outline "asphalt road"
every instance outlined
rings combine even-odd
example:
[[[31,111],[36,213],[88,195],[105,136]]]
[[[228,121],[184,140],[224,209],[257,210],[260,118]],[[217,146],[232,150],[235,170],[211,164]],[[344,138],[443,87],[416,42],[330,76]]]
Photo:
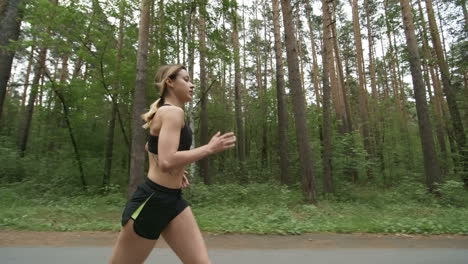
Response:
[[[204,237],[207,244],[210,256],[213,264],[284,264],[310,264],[314,263],[327,264],[456,264],[468,264],[468,236],[441,235],[433,236],[409,235],[398,234],[394,235],[372,234],[306,234],[294,236],[231,234],[218,235],[205,233]],[[72,264],[83,264],[106,263],[110,255],[118,233],[114,232],[43,232],[0,230],[0,264],[53,264],[57,263]],[[170,264],[181,263],[162,238],[148,259],[145,263],[165,263]]]
[[[255,264],[310,264],[314,263],[329,264],[400,264],[468,264],[468,250],[464,249],[435,248],[427,249],[409,249],[396,248],[392,249],[329,249],[307,250],[278,250],[216,249],[209,251],[212,263],[221,264],[246,264],[250,263]],[[0,264],[23,264],[30,263],[41,264],[62,263],[67,264],[100,263],[106,263],[112,249],[108,247],[60,247],[56,248],[42,247],[8,247],[0,249]],[[167,248],[156,248],[145,263],[181,263],[172,251]]]

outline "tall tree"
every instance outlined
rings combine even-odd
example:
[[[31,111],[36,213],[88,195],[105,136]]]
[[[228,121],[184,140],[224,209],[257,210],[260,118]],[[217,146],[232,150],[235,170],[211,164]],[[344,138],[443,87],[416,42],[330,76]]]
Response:
[[[371,136],[370,131],[370,126],[368,109],[367,98],[368,93],[367,92],[365,80],[365,71],[364,64],[362,43],[360,29],[359,17],[357,0],[351,0],[352,12],[353,28],[356,51],[357,69],[359,88],[359,111],[360,117],[362,124],[362,133],[364,141],[364,147],[368,154],[367,158],[373,157],[373,152]],[[373,176],[370,169],[368,167],[367,173],[369,178],[373,178]]]
[[[337,32],[336,27],[336,23],[332,23],[332,32],[333,48],[335,56],[336,64],[338,72],[338,79],[337,83],[338,85],[338,89],[340,89],[339,94],[341,94],[341,98],[339,99],[343,105],[344,113],[343,117],[344,121],[345,132],[351,133],[353,129],[352,121],[347,90],[348,90],[346,86],[345,79],[341,57],[340,49],[339,49]],[[336,12],[334,12],[334,17],[332,21],[336,21]]]
[[[426,68],[425,80],[428,90],[431,102],[430,104],[433,105],[434,109],[435,124],[438,143],[442,158],[441,163],[441,170],[443,176],[446,173],[447,169],[448,156],[446,144],[446,138],[442,106],[445,102],[442,94],[442,90],[434,69],[434,60],[432,57],[432,48],[429,46],[427,30],[427,25],[421,3],[421,0],[417,0],[420,21],[419,26],[419,31],[422,32],[422,51],[423,63]],[[433,88],[434,92],[432,96],[431,87]]]
[[[103,186],[109,185],[111,176],[112,160],[113,155],[114,135],[116,116],[117,111],[118,107],[117,100],[117,94],[121,87],[121,78],[120,74],[121,70],[123,42],[124,33],[125,15],[125,4],[124,0],[119,1],[119,24],[118,35],[117,50],[115,70],[116,74],[114,82],[114,88],[112,92],[111,107],[111,117],[109,121],[108,131],[107,138],[105,154],[105,160],[103,182]]]
[[[426,179],[426,183],[431,191],[435,190],[436,184],[441,182],[441,173],[436,153],[431,124],[427,107],[426,97],[421,67],[421,60],[419,54],[419,49],[415,33],[412,11],[408,0],[400,0],[401,9],[409,57],[410,67],[413,82],[413,86],[415,97],[419,128],[420,138],[423,150],[424,164]]]
[[[187,26],[186,32],[187,36],[187,61],[190,78],[194,78],[195,53],[195,36],[196,26],[194,22],[195,21],[197,4],[194,0],[189,4],[188,13],[186,16],[188,21]],[[193,100],[189,104],[189,112],[190,126],[193,132],[196,133],[194,124],[195,124],[194,120],[193,109]],[[194,175],[195,169],[195,164],[191,164],[189,169],[190,175]],[[196,138],[194,138],[192,144],[193,145],[197,145]]]
[[[260,46],[262,52],[259,52],[259,55],[263,55],[263,63],[259,63],[264,65],[263,80],[261,87],[261,115],[266,116],[268,111],[267,96],[267,86],[268,66],[268,56],[266,53],[266,51],[270,50],[270,45],[267,41],[267,23],[268,18],[266,14],[267,10],[266,2],[264,2],[265,6],[263,6],[263,26],[264,36],[263,45]],[[268,166],[268,130],[268,124],[266,118],[262,120],[262,148],[261,152],[262,160],[262,166],[264,167]]]
[[[320,107],[321,97],[320,99],[319,74],[319,69],[317,61],[317,54],[315,46],[316,46],[315,38],[314,33],[314,23],[312,17],[312,8],[309,0],[304,0],[305,4],[305,8],[309,30],[311,44],[312,54],[312,75],[314,90],[316,101],[317,106]]]
[[[166,28],[166,22],[165,5],[164,0],[159,0],[158,5],[158,12],[156,21],[157,21],[158,28],[158,32],[159,32],[164,36],[165,36]],[[159,61],[160,65],[162,65],[166,64],[166,50],[168,46],[167,44],[166,37],[158,37],[157,39],[159,44],[157,48],[159,49]]]
[[[364,1],[366,17],[367,36],[368,40],[369,58],[369,69],[370,73],[371,85],[372,96],[374,100],[377,99],[376,78],[375,66],[374,59],[374,52],[373,54],[374,46],[373,38],[372,25],[371,12],[370,8],[370,3],[368,3],[372,0],[366,0]]]
[[[329,75],[335,74],[334,71],[333,49],[332,30],[333,25],[332,22],[329,5],[333,3],[333,0],[330,1],[326,0],[322,0],[323,22],[323,55],[322,59],[324,64],[323,71],[323,105],[322,109],[323,121],[322,129],[323,141],[323,158],[324,177],[323,175],[324,192],[329,193],[334,192],[332,172],[331,151],[332,144],[331,139],[332,130],[331,129],[330,96],[331,90],[329,78],[337,78]]]
[[[22,6],[23,0],[4,0],[1,2],[0,17],[0,121],[1,123],[2,112],[7,90],[8,81],[10,77],[12,64],[15,53],[15,50],[8,46],[13,42],[18,40],[20,32],[21,23],[23,16],[23,10]]]
[[[292,16],[292,9],[289,0],[281,0],[282,11],[285,34],[285,38],[288,68],[288,73],[291,93],[294,113],[296,131],[302,178],[302,186],[307,201],[313,203],[317,202],[316,201],[315,169],[313,163],[312,151],[311,149],[307,124],[306,115],[305,98],[301,84],[301,79],[298,59],[297,54],[297,43],[294,34],[295,31]]]
[[[274,42],[276,65],[276,80],[278,115],[278,125],[279,145],[278,149],[280,162],[280,182],[283,184],[287,184],[291,181],[288,173],[289,161],[289,155],[287,133],[288,122],[287,107],[283,63],[281,41],[281,37],[279,17],[280,16],[279,9],[279,0],[273,0],[272,3],[273,10]]]
[[[25,80],[22,98],[21,105],[21,109],[23,109],[25,105],[27,92],[28,89],[30,76],[33,63],[35,47],[34,44],[31,48],[31,51],[28,60],[28,64],[25,77],[24,80]],[[33,41],[34,43],[34,40]]]
[[[36,103],[37,93],[38,95],[39,83],[44,71],[47,52],[47,48],[43,47],[40,49],[38,61],[35,66],[34,71],[34,77],[32,82],[32,86],[28,101],[24,118],[22,125],[20,129],[19,146],[19,151],[20,157],[24,157],[30,132],[30,128],[34,111],[34,107]]]
[[[235,74],[234,79],[235,101],[236,130],[237,138],[237,148],[239,163],[241,170],[241,174],[243,174],[243,170],[245,159],[245,149],[244,128],[242,114],[242,106],[241,83],[241,78],[240,55],[240,47],[238,29],[237,1],[235,0],[232,3],[231,12],[232,28],[232,35],[234,55],[234,68]]]
[[[137,65],[137,73],[135,85],[135,90],[133,95],[132,114],[132,120],[131,125],[132,129],[131,144],[131,151],[130,170],[128,191],[127,193],[129,197],[132,194],[138,185],[143,181],[145,157],[145,147],[144,149],[145,131],[142,129],[143,121],[140,117],[143,112],[144,112],[146,103],[145,99],[146,94],[148,59],[147,60],[150,17],[150,7],[153,0],[141,0],[141,9],[139,25],[138,40]]]
[[[207,68],[206,59],[207,55],[206,40],[206,24],[205,20],[207,17],[206,8],[207,0],[200,0],[199,3],[200,16],[199,17],[199,42],[200,64],[200,102],[201,106],[200,113],[200,144],[203,145],[208,143],[208,121],[207,102],[208,98],[207,91],[208,93],[207,80]],[[200,174],[203,179],[205,184],[210,184],[212,183],[210,175],[210,170],[209,159],[208,157],[200,160]]]
[[[431,38],[436,55],[438,64],[441,72],[443,88],[447,101],[454,133],[458,148],[458,151],[461,157],[460,163],[460,167],[462,171],[461,175],[464,182],[465,188],[468,188],[468,147],[466,143],[466,138],[463,125],[460,114],[457,101],[456,102],[454,87],[453,87],[447,62],[444,56],[442,45],[439,34],[432,3],[432,0],[426,0],[426,7],[428,16]]]

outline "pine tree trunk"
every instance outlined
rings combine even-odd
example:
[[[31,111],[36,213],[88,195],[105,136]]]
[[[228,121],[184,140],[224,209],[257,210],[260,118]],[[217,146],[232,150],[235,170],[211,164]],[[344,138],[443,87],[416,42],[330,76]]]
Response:
[[[164,0],[159,0],[158,5],[158,14],[156,18],[155,17],[155,22],[157,21],[158,28],[158,32],[162,35],[160,36],[165,36],[166,34],[166,27],[165,23],[166,23],[165,13],[164,6],[165,8]],[[167,45],[168,45],[165,37],[161,37],[157,38],[159,43],[158,47],[157,47],[159,51],[159,64],[161,65],[165,65],[166,63],[166,53]]]
[[[307,0],[303,2],[305,2],[305,9],[309,28],[310,36],[312,51],[312,76],[315,95],[317,107],[320,108],[321,102],[320,94],[319,79],[319,68],[317,62],[317,58],[315,46],[314,28],[312,20],[312,9],[309,1]]]
[[[370,17],[369,2],[371,0],[365,0],[364,2],[366,13],[366,23],[368,39],[369,59],[369,69],[370,73],[371,85],[372,96],[375,101],[377,99],[376,78],[374,59],[373,50],[374,45],[373,41],[372,28],[372,22]]]
[[[445,138],[446,138],[444,123],[443,107],[441,106],[444,104],[444,100],[441,87],[440,88],[440,83],[434,71],[433,67],[430,67],[430,74],[433,81],[434,87],[434,102],[435,110],[436,130],[439,147],[442,157],[443,162],[441,167],[442,175],[445,175],[447,171],[448,156]]]
[[[7,2],[1,3],[4,8],[0,14],[0,84],[0,121],[1,123],[3,106],[6,96],[8,81],[10,77],[12,64],[15,53],[14,51],[7,50],[3,48],[9,46],[11,42],[17,41],[19,37],[22,18],[23,18],[22,0],[3,0]]]
[[[273,12],[273,22],[275,43],[274,41],[276,64],[276,76],[278,115],[278,124],[279,146],[278,151],[280,162],[280,182],[283,184],[290,184],[290,179],[288,171],[289,167],[289,152],[287,132],[288,125],[287,102],[286,100],[285,85],[283,63],[281,43],[281,37],[279,17],[280,16],[279,9],[279,0],[272,0]]]
[[[301,29],[301,24],[302,26],[300,19],[299,14],[295,14],[294,16],[295,30],[296,28],[295,35],[297,41],[298,57],[300,71],[301,83],[302,88],[303,87],[304,93],[305,95],[304,72],[304,64],[302,59],[303,57],[302,47],[302,43],[301,38],[302,40]]]
[[[299,155],[301,165],[302,181],[303,190],[307,201],[312,203],[316,203],[315,170],[313,164],[312,150],[311,150],[308,130],[306,118],[306,114],[305,99],[301,85],[301,82],[299,64],[297,54],[296,40],[293,33],[295,32],[292,17],[292,10],[289,0],[281,0],[282,11],[285,34],[285,39],[287,55],[288,71],[294,113]]]
[[[263,61],[264,69],[263,75],[262,96],[262,105],[261,112],[262,116],[266,117],[268,113],[267,87],[268,83],[267,84],[268,72],[268,54],[264,53],[264,63]],[[262,163],[263,168],[267,167],[271,167],[268,163],[269,158],[268,151],[268,125],[267,120],[265,117],[262,121],[262,159],[263,165]],[[265,44],[264,51],[268,51],[272,48],[269,42],[267,42],[267,29],[266,24],[268,20],[264,19],[264,38]],[[264,10],[263,17],[267,18],[266,10],[266,6],[263,6]],[[266,5],[268,2],[263,3]]]
[[[263,91],[262,74],[262,66],[260,37],[259,30],[259,26],[255,24],[254,28],[255,32],[254,31],[255,49],[255,73],[257,89],[258,97],[260,104],[260,112],[262,117],[265,117],[266,110],[264,112],[265,104],[264,95]],[[265,167],[267,158],[265,153],[266,149],[266,145],[264,145],[263,138],[265,131],[266,127],[264,125],[264,118],[262,118],[263,120],[258,124],[261,125],[260,131],[261,141],[261,146],[260,150],[261,156],[261,167]],[[255,19],[257,19],[257,8],[255,5],[254,9],[255,15]]]
[[[362,46],[360,28],[358,10],[357,0],[352,0],[352,7],[353,29],[356,48],[357,68],[358,77],[359,83],[359,111],[362,124],[362,133],[364,141],[364,147],[367,153],[366,159],[368,160],[374,156],[371,140],[369,118],[368,108],[367,103],[367,91],[365,83],[365,77],[363,55],[363,50]],[[369,179],[374,178],[370,169],[371,168],[367,168],[367,175]]]
[[[196,9],[197,7],[196,2],[191,2],[190,7],[188,11],[187,17],[188,21],[187,26],[187,51],[188,69],[190,78],[194,79],[194,68],[195,60],[194,56],[195,50],[194,46],[195,41],[196,27],[194,22],[196,15]],[[193,132],[193,134],[197,134],[193,112],[193,100],[189,104],[189,112],[190,126]],[[189,174],[194,176],[196,168],[196,164],[192,163],[189,168]],[[193,137],[192,146],[197,146],[197,141],[196,137]],[[194,179],[192,176],[192,183],[194,183]]]
[[[231,11],[232,27],[232,35],[234,55],[234,68],[235,74],[234,79],[235,101],[235,113],[236,123],[237,145],[237,151],[241,176],[241,181],[247,181],[244,174],[245,150],[244,127],[243,125],[242,110],[241,75],[240,60],[240,48],[238,32],[238,23],[237,6],[237,2]]]
[[[334,68],[332,64],[334,64],[333,55],[332,24],[329,3],[327,0],[322,0],[323,28],[323,55],[322,59],[324,64],[323,69],[323,108],[322,106],[323,118],[322,132],[323,138],[323,165],[324,171],[323,180],[325,193],[330,193],[334,192],[332,172],[331,151],[331,136],[332,132],[331,128],[330,89],[329,81],[330,75],[335,74],[331,70]]]
[[[24,157],[27,145],[34,108],[37,95],[38,91],[39,82],[44,70],[47,51],[47,48],[41,48],[39,55],[38,61],[35,66],[34,72],[34,76],[32,84],[31,92],[29,96],[28,103],[26,110],[23,123],[20,131],[19,146],[19,153],[20,157]]]
[[[442,179],[434,143],[431,124],[428,111],[424,86],[423,78],[421,70],[421,65],[417,41],[415,33],[412,12],[409,2],[409,0],[400,0],[401,8],[409,58],[411,72],[413,83],[413,87],[415,96],[420,136],[423,152],[427,188],[432,192],[436,190],[436,184],[441,183]]]
[[[393,98],[397,106],[398,111],[402,117],[402,109],[399,93],[399,83],[395,64],[395,53],[391,35],[392,30],[390,25],[388,13],[390,13],[388,5],[388,0],[384,0],[384,12],[386,28],[386,32],[389,45],[388,48],[388,52],[390,57],[389,59],[390,61],[388,67],[390,68],[391,72],[392,80],[392,84]]]
[[[203,1],[199,1],[200,14],[199,19],[199,42],[200,64],[200,87],[201,85],[200,94],[201,92],[200,99],[201,108],[200,113],[200,145],[204,145],[208,143],[208,123],[207,100],[208,102],[207,87],[206,58],[207,54],[206,41],[206,27],[205,23],[206,11],[206,6],[207,2]],[[203,179],[205,184],[210,184],[213,182],[211,180],[209,158],[207,157],[199,161],[200,167],[200,174]]]
[[[433,60],[431,48],[428,42],[427,25],[424,16],[424,14],[421,3],[421,0],[417,1],[418,6],[419,14],[421,21],[419,24],[420,26],[420,30],[422,33],[422,39],[423,63],[425,63],[427,72],[425,73],[429,76],[425,76],[426,82],[429,92],[429,98],[432,98],[432,104],[434,107],[434,112],[436,127],[436,131],[439,148],[442,158],[441,168],[442,178],[447,172],[448,156],[446,143],[446,139],[442,106],[444,99],[441,91],[440,84],[434,70]],[[431,89],[431,79],[434,91],[433,96],[430,91]]]
[[[35,46],[34,45],[31,47],[31,51],[28,60],[28,64],[26,72],[25,79],[24,87],[22,96],[21,107],[22,111],[24,109],[26,100],[29,83],[30,75],[33,63]]]
[[[341,103],[344,108],[343,120],[344,124],[344,133],[353,133],[353,128],[351,112],[349,103],[347,89],[343,69],[339,46],[338,43],[338,37],[336,31],[336,23],[331,23],[331,21],[336,21],[336,12],[333,12],[333,17],[330,21],[331,25],[329,27],[331,30],[333,47],[333,51],[335,55],[328,60],[328,64],[332,63],[336,63],[338,72],[338,89],[340,89],[340,97]],[[354,168],[347,167],[343,169],[348,178],[350,178],[352,182],[356,183],[358,179],[358,171]],[[352,159],[354,154],[351,150],[344,150],[349,152]],[[333,7],[335,11],[336,3],[337,2],[333,1]],[[328,140],[324,134],[324,140]],[[324,127],[326,122],[324,121]],[[330,7],[328,5],[328,10]]]
[[[111,116],[109,123],[106,140],[105,158],[104,171],[102,186],[105,187],[109,185],[110,183],[112,168],[113,147],[114,139],[115,120],[116,118],[116,108],[118,107],[115,101],[112,101]]]
[[[119,9],[120,15],[117,47],[116,64],[116,77],[113,94],[115,98],[112,98],[111,117],[109,121],[108,132],[106,140],[105,165],[104,163],[103,187],[108,186],[110,182],[112,170],[113,146],[114,142],[114,134],[116,117],[118,106],[116,97],[121,87],[121,81],[120,77],[121,69],[122,54],[123,44],[124,31],[125,15],[125,4],[124,0],[119,1]]]
[[[461,176],[464,182],[465,188],[468,188],[468,147],[466,143],[466,137],[465,137],[463,125],[454,92],[454,88],[452,85],[448,65],[444,56],[437,25],[432,4],[432,0],[426,0],[426,5],[429,21],[430,32],[438,63],[442,76],[443,89],[446,97],[449,110],[455,138],[457,144],[460,157],[460,162],[459,167],[462,169]]]
[[[333,39],[333,43],[336,63],[338,71],[339,84],[339,88],[341,89],[340,93],[342,98],[342,103],[344,106],[344,118],[345,132],[350,133],[354,130],[353,129],[351,114],[347,92],[343,70],[342,62],[338,44],[338,38],[336,32],[336,23],[333,23],[332,31]]]
[[[128,191],[127,193],[129,198],[136,189],[137,185],[144,181],[145,153],[145,131],[142,127],[144,123],[140,116],[145,111],[146,101],[147,70],[148,64],[148,32],[149,34],[150,16],[149,11],[152,0],[141,0],[141,10],[139,26],[137,59],[137,73],[135,87],[135,91],[133,96],[132,119],[131,125],[132,129],[131,144],[131,151],[130,170]]]

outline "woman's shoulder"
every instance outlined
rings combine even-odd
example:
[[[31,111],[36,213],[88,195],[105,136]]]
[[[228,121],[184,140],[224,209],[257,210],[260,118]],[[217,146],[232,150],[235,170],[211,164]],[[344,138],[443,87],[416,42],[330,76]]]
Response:
[[[163,123],[166,122],[177,122],[183,125],[184,123],[184,118],[185,114],[183,109],[177,106],[169,105],[165,105],[164,107],[160,107],[157,112],[158,116]]]

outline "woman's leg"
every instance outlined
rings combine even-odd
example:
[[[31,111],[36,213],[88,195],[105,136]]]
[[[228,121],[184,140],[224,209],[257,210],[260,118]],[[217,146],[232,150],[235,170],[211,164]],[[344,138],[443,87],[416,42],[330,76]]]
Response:
[[[192,212],[190,207],[186,207],[178,216],[173,219],[163,231],[162,234],[165,240],[184,264],[211,264],[210,260],[208,256],[207,249],[201,233]]]
[[[110,260],[109,264],[140,264],[144,262],[151,252],[155,245],[157,240],[152,240],[144,238],[136,234],[133,228],[134,221],[131,218],[126,225],[122,229],[119,235]]]

